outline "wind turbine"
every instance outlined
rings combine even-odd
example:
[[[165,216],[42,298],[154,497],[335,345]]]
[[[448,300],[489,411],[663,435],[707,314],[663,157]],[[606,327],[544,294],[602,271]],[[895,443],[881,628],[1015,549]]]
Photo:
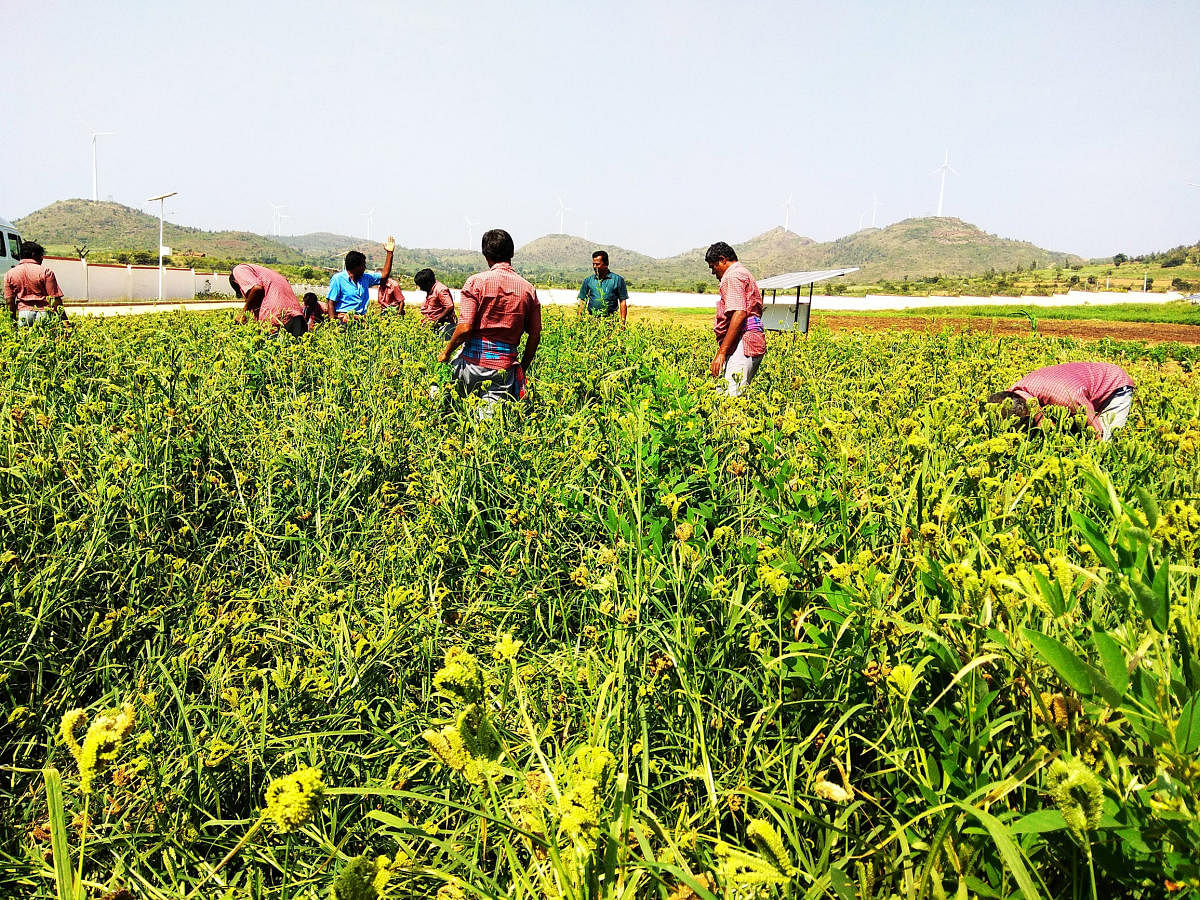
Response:
[[[949,165],[949,152],[947,149],[943,163],[930,174],[941,174],[939,197],[937,209],[937,217],[943,216],[943,208],[944,192],[946,181],[946,174],[952,174],[956,175],[960,174]]]
[[[585,218],[583,233],[584,240],[589,240],[590,219]]]
[[[281,218],[283,218],[281,211],[287,208],[288,203],[279,204],[268,202],[273,211],[272,224],[272,233],[275,237],[279,235],[279,227]]]
[[[292,218],[290,215],[282,213],[278,213],[278,220],[279,226],[277,227],[276,236],[279,234],[278,227],[282,227],[283,221]]]
[[[871,227],[876,227],[877,213],[879,209],[883,204],[879,201],[877,195],[873,195],[873,202],[871,210]]]
[[[92,198],[93,202],[97,202],[99,197],[98,184],[97,143],[97,137],[103,136],[115,135],[115,132],[107,131],[100,132],[91,132],[91,139],[92,171]]]
[[[793,195],[789,195],[784,205],[785,216],[784,225],[784,231],[790,230],[790,215],[792,208]]]
[[[373,220],[375,209],[373,208],[361,214],[367,219],[367,231],[366,238],[369,243],[372,239],[372,234]]]
[[[479,221],[471,219],[470,217],[465,215],[464,220],[466,226],[467,240],[467,248],[471,249],[473,245],[473,228],[479,224]]]
[[[559,195],[558,199],[559,223],[559,234],[565,234],[565,213],[573,210],[566,205],[565,197],[563,195]]]

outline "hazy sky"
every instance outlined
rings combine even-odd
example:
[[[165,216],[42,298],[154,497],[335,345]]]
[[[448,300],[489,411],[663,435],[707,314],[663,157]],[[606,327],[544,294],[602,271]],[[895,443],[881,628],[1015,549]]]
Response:
[[[100,197],[147,209],[146,197],[176,189],[167,217],[181,224],[271,232],[271,201],[288,203],[284,232],[330,231],[366,235],[366,210],[375,208],[373,237],[391,232],[407,247],[463,246],[466,217],[510,229],[519,244],[558,228],[557,197],[565,194],[569,231],[661,256],[720,240],[739,241],[784,222],[784,202],[792,195],[791,230],[825,241],[854,231],[878,194],[880,225],[936,211],[938,179],[932,172],[948,149],[957,172],[947,183],[945,210],[994,233],[1089,256],[1156,250],[1200,239],[1200,150],[1200,26],[1196,2],[675,2],[292,2],[113,3],[0,0],[4,24],[0,216],[16,218],[60,198],[91,196],[90,130],[117,131],[100,140]]]

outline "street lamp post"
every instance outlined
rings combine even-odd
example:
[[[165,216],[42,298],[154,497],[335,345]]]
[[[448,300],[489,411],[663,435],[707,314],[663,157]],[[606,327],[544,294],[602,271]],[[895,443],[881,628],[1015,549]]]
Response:
[[[176,195],[179,192],[170,192],[155,197],[149,198],[147,202],[159,201],[160,205],[160,220],[159,243],[158,253],[159,257],[158,300],[161,303],[163,299],[163,287],[164,269],[163,246],[163,230],[165,199]]]

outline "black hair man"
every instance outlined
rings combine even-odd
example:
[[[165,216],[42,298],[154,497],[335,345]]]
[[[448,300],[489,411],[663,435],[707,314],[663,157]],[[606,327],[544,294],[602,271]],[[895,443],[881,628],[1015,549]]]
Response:
[[[606,250],[596,250],[592,255],[593,274],[589,276],[583,281],[578,296],[580,314],[586,308],[587,312],[595,316],[610,317],[619,312],[620,321],[623,326],[626,322],[627,312],[628,290],[623,276],[609,271],[609,256]]]

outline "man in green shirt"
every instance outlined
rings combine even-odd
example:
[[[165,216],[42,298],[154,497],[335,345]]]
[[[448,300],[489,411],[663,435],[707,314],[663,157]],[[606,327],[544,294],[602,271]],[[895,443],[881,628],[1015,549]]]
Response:
[[[592,254],[592,263],[594,274],[585,279],[578,294],[579,310],[582,315],[585,302],[587,312],[594,316],[608,317],[619,312],[620,321],[622,325],[626,324],[628,292],[624,279],[619,275],[608,270],[609,258],[606,251],[598,250]]]

